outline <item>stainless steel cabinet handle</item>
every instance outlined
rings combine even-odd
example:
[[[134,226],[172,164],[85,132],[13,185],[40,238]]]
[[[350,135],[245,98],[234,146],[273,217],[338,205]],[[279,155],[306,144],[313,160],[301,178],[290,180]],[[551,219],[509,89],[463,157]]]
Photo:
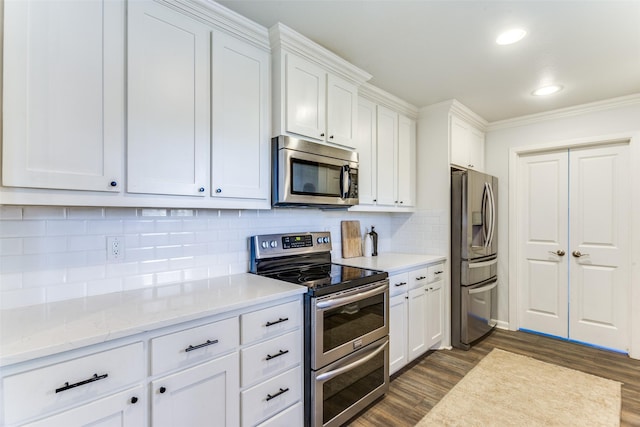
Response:
[[[558,250],[554,252],[555,251],[549,251],[549,253],[554,255],[563,256],[565,255],[565,251],[561,249],[558,249]]]
[[[329,380],[334,377],[359,366],[365,363],[375,357],[379,353],[384,350],[389,341],[387,340],[382,344],[366,356],[356,361],[345,366],[340,367],[332,371],[327,372],[319,375],[316,378],[317,381],[322,382]]]
[[[383,293],[386,288],[388,288],[388,284],[386,283],[384,284],[363,292],[359,292],[353,295],[331,299],[325,301],[321,301],[316,303],[316,307],[319,309],[324,309],[347,304],[367,298],[376,294]]]
[[[581,251],[575,250],[577,251],[573,251],[572,254],[574,257],[579,258],[583,256],[587,256],[590,254],[584,253],[579,252]]]

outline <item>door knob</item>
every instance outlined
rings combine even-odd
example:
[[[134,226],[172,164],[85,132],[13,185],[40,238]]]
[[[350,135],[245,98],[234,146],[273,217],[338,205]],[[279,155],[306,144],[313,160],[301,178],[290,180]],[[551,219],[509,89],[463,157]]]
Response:
[[[558,249],[558,250],[554,252],[555,251],[549,251],[549,253],[554,255],[563,256],[565,255],[565,251],[561,249]]]
[[[573,251],[572,254],[574,257],[579,258],[583,256],[588,256],[589,254],[579,252],[581,251],[576,250],[577,251]]]

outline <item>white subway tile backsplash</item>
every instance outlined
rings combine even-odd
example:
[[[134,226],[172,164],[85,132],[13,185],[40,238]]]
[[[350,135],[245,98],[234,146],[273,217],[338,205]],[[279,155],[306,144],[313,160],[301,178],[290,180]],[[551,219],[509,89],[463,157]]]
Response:
[[[66,269],[57,269],[53,270],[30,271],[23,273],[23,287],[25,288],[44,287],[52,285],[57,285],[65,282],[67,271]]]
[[[123,280],[120,278],[110,278],[101,280],[87,282],[86,287],[86,296],[92,296],[106,294],[110,293],[121,292],[123,289]]]
[[[46,235],[79,235],[86,234],[87,227],[86,226],[86,221],[82,220],[46,220]]]
[[[23,250],[23,238],[4,238],[0,240],[0,256],[14,255],[18,255],[22,254]]]
[[[7,274],[0,274],[0,292],[19,289],[22,288],[23,280],[23,273],[9,273]],[[1,292],[0,297],[1,299]]]
[[[123,278],[123,289],[127,290],[142,289],[140,288],[150,287],[154,285],[154,278],[153,274],[149,273],[150,274],[144,274],[129,276]]]
[[[0,222],[0,238],[8,237],[45,236],[46,225],[45,221],[19,220],[4,220]]]
[[[50,206],[52,207],[40,206],[25,206],[23,209],[23,219],[66,219],[66,208],[62,207],[58,207]]]
[[[86,283],[70,283],[68,284],[61,284],[53,286],[48,286],[46,289],[46,298],[47,302],[52,302],[66,300],[76,298],[80,298],[86,296]]]
[[[290,209],[254,210],[103,208],[80,207],[0,207],[0,306],[7,308],[132,289],[149,288],[176,282],[197,280],[248,271],[249,265],[249,236],[281,232],[316,231],[331,231],[333,239],[333,257],[340,257],[340,220],[359,219],[363,229],[375,225],[380,237],[378,250],[423,253],[442,253],[446,248],[446,212],[422,211],[412,214],[397,214],[359,213]],[[124,235],[125,251],[122,260],[107,260],[106,237]]]
[[[23,219],[23,211],[22,207],[12,206],[0,206],[0,220],[19,220]]]
[[[28,237],[23,239],[23,253],[28,254],[40,254],[66,252],[67,250],[67,242],[66,237]]]
[[[105,209],[97,207],[71,207],[67,209],[67,218],[74,219],[91,219],[104,218],[105,214]]]

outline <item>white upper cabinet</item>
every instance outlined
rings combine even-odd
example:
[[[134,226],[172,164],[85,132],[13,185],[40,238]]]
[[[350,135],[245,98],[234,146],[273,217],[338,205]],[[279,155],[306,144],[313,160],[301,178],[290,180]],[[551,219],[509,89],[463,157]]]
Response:
[[[359,156],[359,205],[351,210],[392,211],[411,211],[415,205],[416,181],[416,121],[409,117],[417,115],[417,109],[401,100],[366,83],[360,89],[367,97],[360,96],[358,115],[358,132],[355,146]]]
[[[286,102],[286,131],[320,140],[326,139],[326,130],[325,112],[326,104],[326,72],[314,64],[290,54],[286,58],[286,80],[285,84]]]
[[[358,137],[356,141],[356,150],[359,156],[358,171],[358,181],[359,203],[371,205],[375,202],[377,185],[377,111],[377,107],[375,103],[364,98],[359,98],[358,121]]]
[[[167,194],[205,196],[209,179],[210,103],[210,29],[202,23],[157,3],[146,1],[135,1],[128,4],[128,176],[127,191],[135,193]]]
[[[269,133],[269,75],[270,56],[267,51],[255,47],[216,30],[212,39],[212,72],[211,77],[212,97],[211,196],[223,198],[239,198],[269,200],[270,196]]]
[[[357,86],[349,82],[334,75],[327,74],[327,141],[341,145],[353,147],[356,139],[357,129],[358,103],[358,93]]]
[[[123,174],[125,71],[125,6],[123,1],[65,1],[47,2],[26,0],[4,2],[4,119],[2,184],[6,186],[103,191],[120,191]]]
[[[416,180],[416,125],[415,121],[404,116],[400,115],[398,120],[397,181],[397,192],[398,204],[404,206],[415,206]]]
[[[451,115],[450,122],[450,148],[451,164],[480,171],[484,171],[484,151],[485,137],[484,132],[466,121],[454,115]]]
[[[270,31],[273,54],[273,124],[272,135],[289,134],[293,136],[352,148],[356,145],[358,105],[358,86],[371,78],[369,74],[361,70],[282,24],[277,23]]]
[[[377,108],[377,194],[376,201],[378,205],[394,206],[397,201],[397,172],[398,124],[398,113],[379,105]]]
[[[318,66],[292,54],[286,54],[286,74],[285,81],[286,103],[286,131],[295,134],[353,148],[356,131],[357,105],[358,99],[357,86],[327,72]]]

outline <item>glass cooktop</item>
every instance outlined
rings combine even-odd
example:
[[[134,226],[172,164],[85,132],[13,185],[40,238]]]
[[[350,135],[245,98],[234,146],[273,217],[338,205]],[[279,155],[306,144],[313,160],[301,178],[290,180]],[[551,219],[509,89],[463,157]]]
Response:
[[[284,270],[263,274],[264,276],[289,282],[307,286],[312,295],[318,296],[382,280],[388,277],[389,275],[385,272],[329,263],[320,265],[302,266],[298,268]]]

